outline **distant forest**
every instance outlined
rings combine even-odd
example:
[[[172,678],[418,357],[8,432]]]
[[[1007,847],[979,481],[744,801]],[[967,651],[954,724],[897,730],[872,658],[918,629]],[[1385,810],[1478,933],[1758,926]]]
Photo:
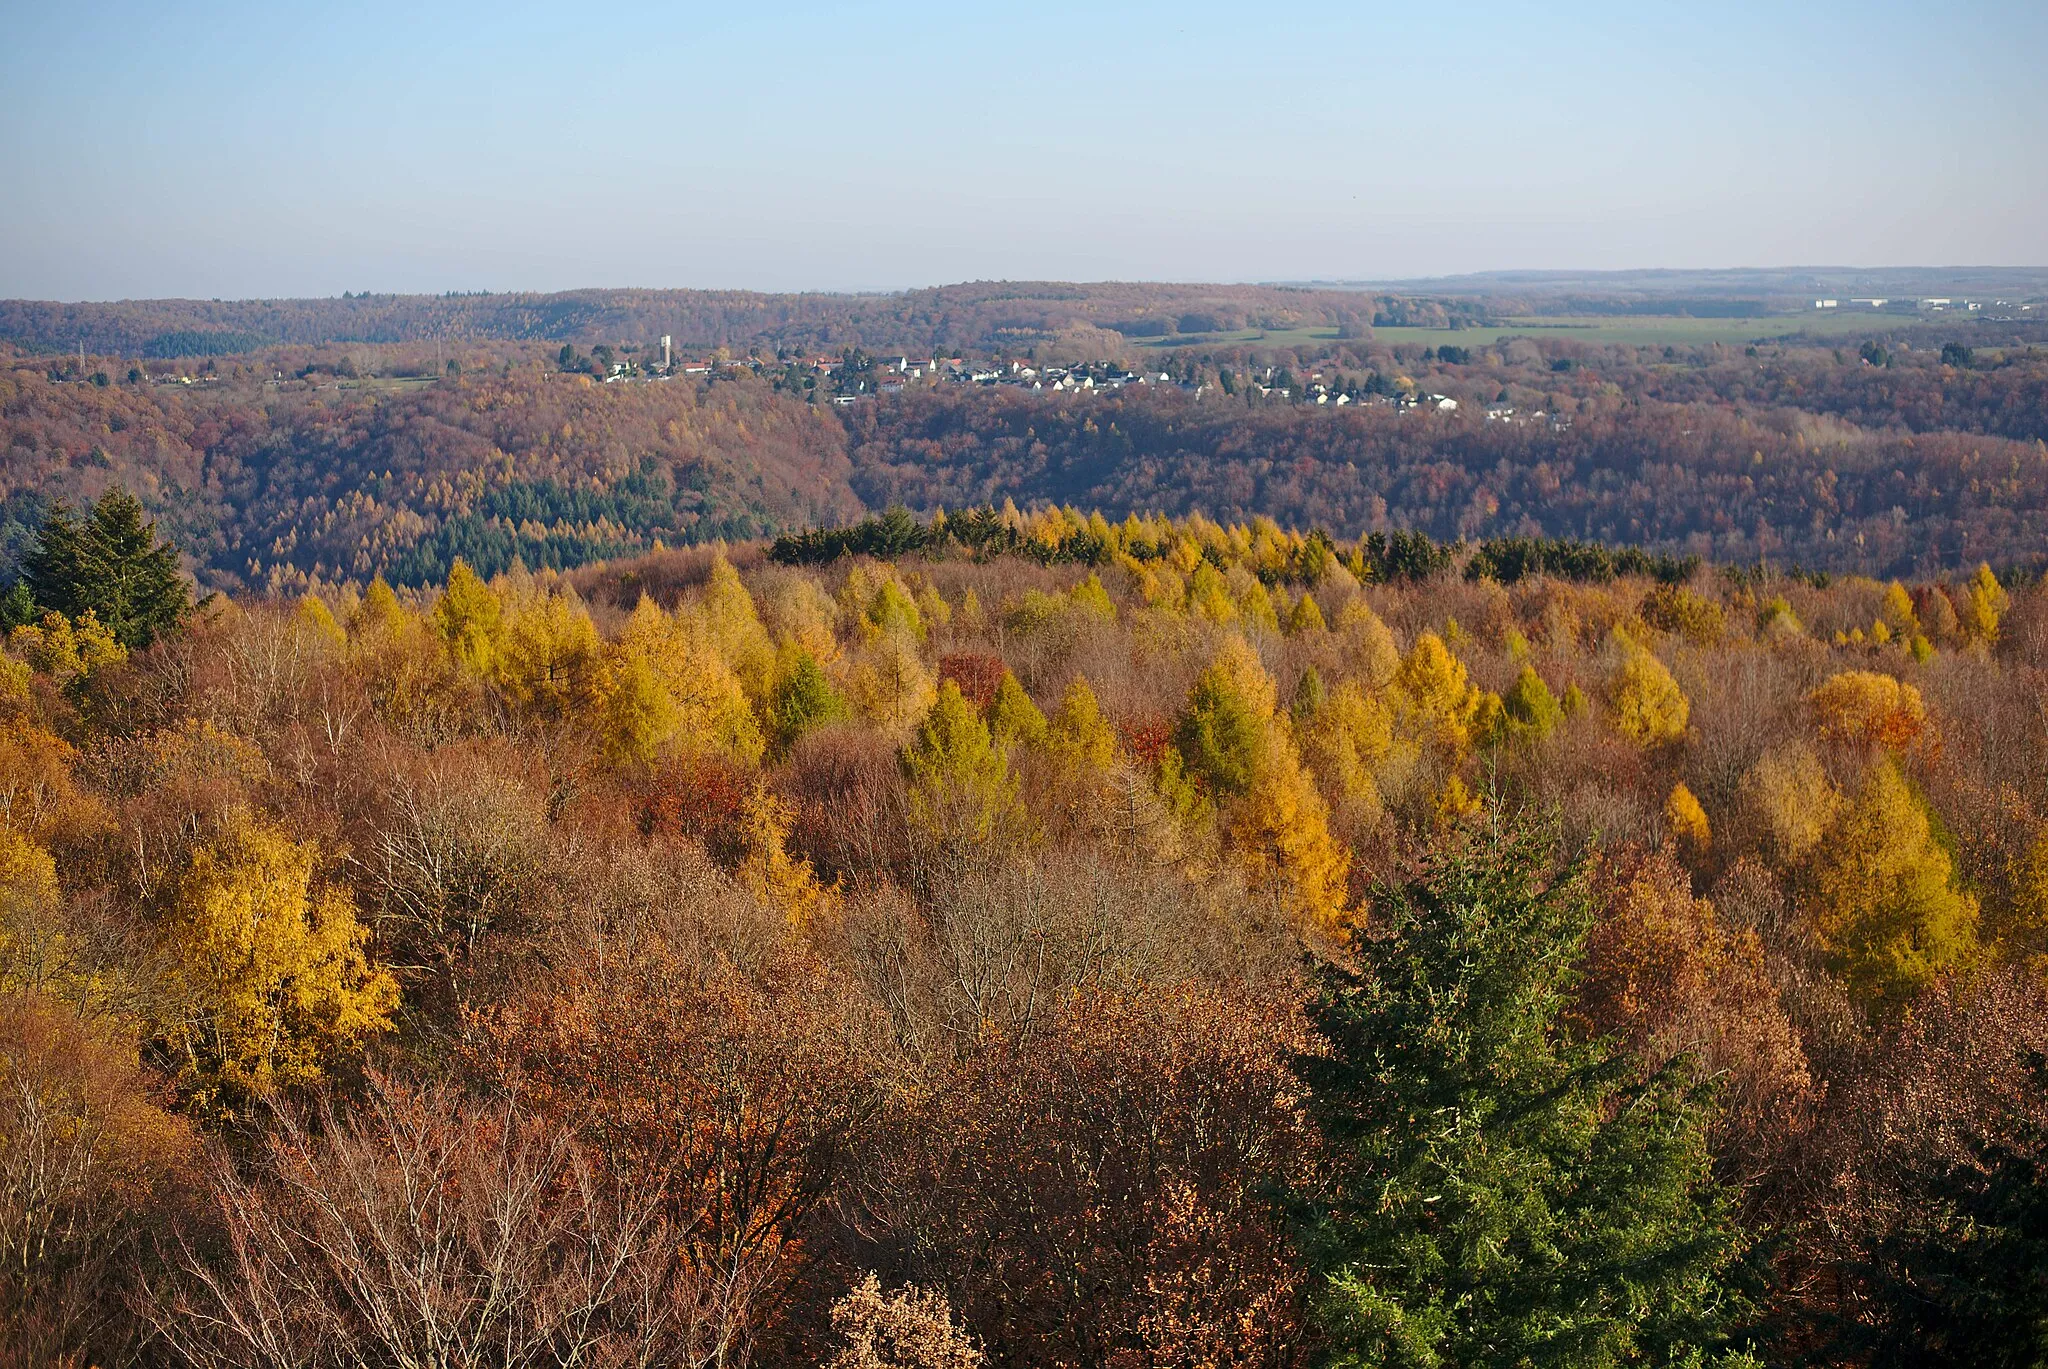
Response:
[[[482,572],[569,567],[676,544],[759,539],[902,505],[919,513],[1009,502],[1241,520],[1261,516],[1346,539],[1411,529],[1441,541],[1560,537],[1711,561],[1911,577],[1989,562],[2001,572],[2039,573],[2048,557],[2048,351],[2023,326],[1957,321],[1945,343],[1926,325],[1867,337],[1670,348],[1516,338],[1477,347],[1386,346],[1365,334],[1293,348],[1193,346],[1149,354],[1143,383],[1108,362],[1088,369],[1089,391],[1041,389],[983,355],[963,368],[1003,384],[903,373],[851,348],[833,366],[734,355],[665,379],[650,378],[647,353],[538,343],[322,344],[165,362],[141,356],[0,353],[0,566],[14,565],[36,520],[57,499],[77,505],[119,485],[137,494],[209,589],[284,593],[349,582],[440,583],[458,557]],[[1025,358],[1073,354],[1071,337],[1022,350]]]
[[[334,299],[227,301],[163,300],[76,304],[0,300],[0,340],[43,353],[76,349],[141,357],[218,356],[270,345],[490,341],[652,342],[667,334],[683,349],[836,349],[851,346],[921,351],[1027,347],[1064,333],[1080,344],[1116,343],[1091,335],[1106,329],[1127,337],[1309,327],[1357,330],[1371,325],[1376,299],[1358,292],[1245,286],[996,282],[881,294],[768,294],[742,291],[618,290],[425,296],[365,293]],[[1442,323],[1473,308],[1424,305],[1408,309],[1418,321]]]

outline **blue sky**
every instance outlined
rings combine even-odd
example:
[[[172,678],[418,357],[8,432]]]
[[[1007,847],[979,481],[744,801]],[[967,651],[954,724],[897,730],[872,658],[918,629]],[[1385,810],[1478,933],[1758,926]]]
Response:
[[[989,278],[1236,280],[1393,277],[1486,269],[1825,264],[2048,264],[2048,3],[1472,3],[1430,8],[1362,3],[1290,10],[1211,4],[866,5],[24,4],[9,0],[0,47],[0,296],[77,299],[180,295],[232,297],[612,285],[875,289]]]

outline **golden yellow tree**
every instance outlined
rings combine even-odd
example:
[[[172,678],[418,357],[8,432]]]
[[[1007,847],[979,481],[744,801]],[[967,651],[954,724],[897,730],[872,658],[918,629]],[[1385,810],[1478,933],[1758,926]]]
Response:
[[[1883,594],[1880,612],[1881,619],[1894,636],[1910,637],[1920,632],[1920,624],[1911,595],[1899,581],[1892,580]]]
[[[1322,705],[1303,719],[1298,730],[1308,764],[1335,798],[1340,809],[1355,828],[1368,828],[1376,824],[1384,810],[1381,776],[1388,767],[1395,745],[1393,715],[1387,704],[1356,679],[1347,679],[1328,693]]]
[[[550,719],[593,715],[603,693],[603,642],[579,598],[567,586],[556,590],[531,587],[514,597],[504,613],[502,635],[492,661],[492,677],[509,702],[523,712]]]
[[[1684,738],[1689,718],[1689,703],[1669,671],[1654,654],[1637,644],[1619,638],[1620,659],[1608,685],[1618,732],[1640,746],[1662,745]]]
[[[1867,671],[1848,671],[1835,674],[1808,697],[1823,739],[1851,746],[1903,748],[1917,741],[1925,728],[1926,710],[1918,688],[1888,675]]]
[[[1248,792],[1231,807],[1229,825],[1232,848],[1255,884],[1274,880],[1290,913],[1325,933],[1339,929],[1345,920],[1351,855],[1329,832],[1327,806],[1300,763],[1292,743],[1278,730],[1268,733],[1266,753]]]
[[[1987,564],[1981,564],[1966,588],[1966,596],[1962,605],[1964,626],[1971,636],[1988,643],[1996,642],[2002,618],[2009,607],[2009,597]]]
[[[103,667],[123,662],[129,653],[112,634],[89,609],[74,620],[56,612],[45,613],[38,623],[16,627],[8,637],[9,649],[22,656],[35,671],[53,677],[60,685],[86,679]]]
[[[742,682],[721,656],[703,619],[696,614],[669,615],[645,595],[607,656],[603,729],[607,755],[617,762],[646,761],[663,751],[724,756],[750,765],[759,761],[766,743]]]
[[[1434,632],[1421,633],[1395,673],[1393,685],[1404,712],[1404,726],[1419,738],[1430,740],[1453,763],[1470,749],[1482,704],[1480,692],[1471,685],[1466,667]]]
[[[904,632],[889,632],[871,636],[845,671],[845,694],[860,713],[888,730],[905,729],[925,713],[935,698],[934,678],[925,664],[915,639]]]
[[[1798,862],[1817,846],[1841,809],[1843,800],[1811,746],[1802,743],[1765,751],[1744,775],[1739,787],[1740,797],[1764,833],[1776,859],[1787,866]]]
[[[1118,752],[1116,732],[1103,716],[1095,693],[1085,678],[1077,676],[1069,685],[1048,727],[1048,741],[1055,754],[1070,764],[1084,770],[1103,771],[1109,768]]]
[[[703,621],[711,642],[757,705],[765,699],[774,679],[775,650],[753,600],[738,573],[722,553],[713,558],[701,606]]]
[[[789,852],[787,842],[795,811],[763,784],[756,784],[749,797],[743,817],[743,836],[746,854],[737,872],[738,881],[757,898],[780,909],[792,925],[800,929],[808,926],[829,906],[833,892],[821,883],[808,861]]]
[[[80,979],[90,975],[77,963],[76,950],[63,922],[54,862],[48,853],[22,833],[8,826],[0,826],[0,990],[11,992],[31,991],[74,1002],[91,995],[91,986]]]
[[[1329,832],[1327,807],[1301,762],[1285,722],[1276,716],[1277,685],[1248,644],[1233,636],[1196,683],[1176,729],[1177,756],[1225,807],[1226,826],[1234,859],[1256,883],[1272,883],[1291,913],[1312,925],[1331,930],[1343,921],[1350,856]]]
[[[1815,931],[1857,999],[1883,1010],[1897,1010],[1944,973],[1969,966],[1977,953],[1978,902],[1973,895],[1954,887],[1952,859],[1935,837],[1925,806],[1888,758],[1869,769],[1860,792],[1820,847],[1811,878],[1817,904]]]
[[[196,850],[171,896],[165,927],[167,994],[156,1033],[187,1097],[204,1111],[236,1110],[255,1098],[317,1079],[332,1060],[388,1028],[399,997],[394,978],[365,955],[367,936],[345,891],[335,886],[313,887],[317,852],[242,809],[233,812],[219,836]]]
[[[337,649],[345,647],[347,639],[345,630],[341,627],[327,603],[320,596],[309,593],[301,597],[295,606],[293,616],[295,624],[312,634],[314,638],[329,648]]]
[[[452,564],[445,589],[436,603],[433,616],[436,630],[451,657],[464,669],[481,677],[489,674],[497,657],[503,609],[496,595],[462,559],[458,559]]]
[[[1663,817],[1667,828],[1688,852],[1695,855],[1705,852],[1711,844],[1711,832],[1704,808],[1689,787],[1681,781],[1674,786],[1663,808]]]

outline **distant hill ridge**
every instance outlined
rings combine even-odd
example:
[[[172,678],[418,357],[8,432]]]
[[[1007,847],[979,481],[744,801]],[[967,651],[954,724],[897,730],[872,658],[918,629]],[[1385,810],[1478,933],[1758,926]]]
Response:
[[[76,303],[0,300],[0,339],[34,351],[168,357],[216,355],[273,345],[378,344],[429,341],[649,342],[669,334],[679,349],[799,348],[982,349],[1008,342],[1023,346],[1067,332],[1101,329],[1142,336],[1257,328],[1369,326],[1375,301],[1361,292],[1265,286],[1034,282],[981,282],[881,294],[790,293],[665,289],[588,289],[549,293],[399,295],[366,293],[339,298],[220,301],[166,299]]]

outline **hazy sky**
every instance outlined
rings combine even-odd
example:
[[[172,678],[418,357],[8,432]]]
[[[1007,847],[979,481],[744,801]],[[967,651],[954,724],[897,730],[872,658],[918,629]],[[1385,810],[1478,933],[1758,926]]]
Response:
[[[7,3],[0,33],[0,296],[76,299],[633,285],[867,289],[993,278],[1244,280],[1393,277],[1499,268],[1856,264],[2048,264],[2048,2],[1687,3],[1250,6],[1242,4],[548,4]]]

